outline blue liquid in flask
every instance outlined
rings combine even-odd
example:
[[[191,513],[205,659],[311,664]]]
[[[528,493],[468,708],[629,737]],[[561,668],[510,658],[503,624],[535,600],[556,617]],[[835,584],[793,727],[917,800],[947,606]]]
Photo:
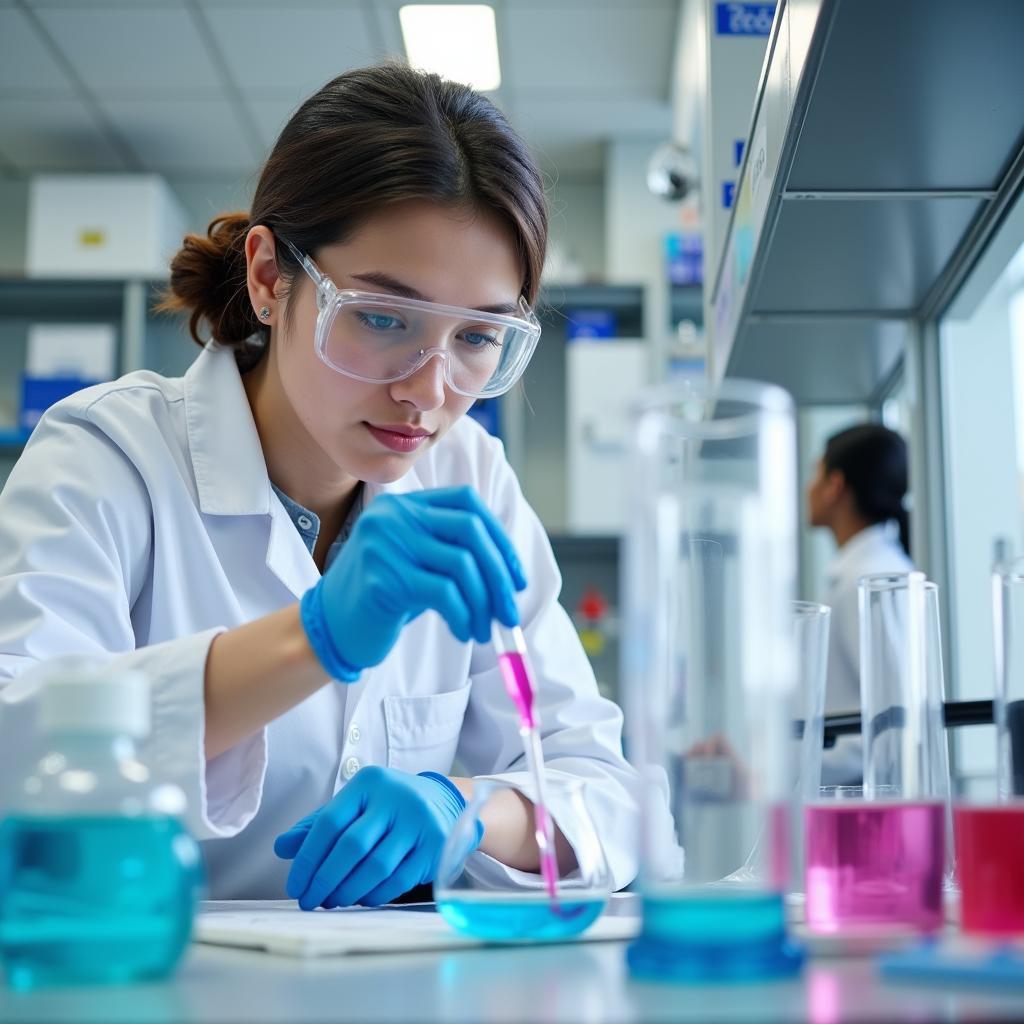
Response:
[[[574,898],[568,893],[561,895],[554,906],[546,893],[514,893],[502,894],[490,892],[475,894],[465,893],[438,901],[438,910],[448,923],[460,931],[478,938],[501,941],[558,939],[581,933],[599,917],[607,902],[605,898]]]
[[[784,903],[781,893],[709,885],[680,892],[646,894],[643,900],[643,923],[641,935],[627,953],[632,974],[645,979],[676,981],[755,980],[792,975],[800,969],[804,954],[787,939]]]
[[[0,822],[0,956],[9,987],[26,990],[40,985],[125,982],[162,977],[172,970],[187,944],[202,875],[197,845],[173,817],[49,817],[15,816]]]

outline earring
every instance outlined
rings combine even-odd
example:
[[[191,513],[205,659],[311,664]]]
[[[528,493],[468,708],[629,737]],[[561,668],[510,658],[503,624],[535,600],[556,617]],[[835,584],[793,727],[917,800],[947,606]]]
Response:
[[[258,312],[259,319],[266,320],[270,318],[271,312],[268,306],[262,306]]]

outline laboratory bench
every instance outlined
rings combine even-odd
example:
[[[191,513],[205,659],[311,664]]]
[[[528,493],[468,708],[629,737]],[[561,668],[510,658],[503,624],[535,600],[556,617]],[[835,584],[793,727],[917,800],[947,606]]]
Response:
[[[837,1024],[841,1021],[969,1021],[1021,1019],[1024,1015],[1024,994],[995,993],[963,987],[882,982],[871,957],[818,957],[808,961],[799,979],[771,983],[691,986],[637,982],[629,976],[625,960],[626,942],[612,941],[327,957],[305,959],[198,944],[191,946],[175,976],[164,983],[108,988],[70,988],[17,993],[0,986],[0,1022],[88,1022],[92,1024],[206,1022],[210,1024],[349,1021],[440,1022],[568,1022],[587,1024],[674,1021],[808,1021],[814,1024]]]

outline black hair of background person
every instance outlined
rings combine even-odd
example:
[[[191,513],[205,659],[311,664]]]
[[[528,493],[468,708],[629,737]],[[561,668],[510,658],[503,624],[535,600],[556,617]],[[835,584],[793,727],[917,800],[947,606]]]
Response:
[[[857,511],[872,525],[895,519],[899,526],[900,543],[909,556],[909,521],[904,501],[908,486],[908,456],[906,442],[899,434],[879,424],[867,423],[847,428],[830,437],[825,447],[824,462],[827,471],[840,470],[851,491]]]

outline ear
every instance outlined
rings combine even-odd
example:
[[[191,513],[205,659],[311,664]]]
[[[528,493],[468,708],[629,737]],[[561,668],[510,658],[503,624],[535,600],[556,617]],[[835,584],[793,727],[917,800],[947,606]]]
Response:
[[[245,250],[247,266],[247,288],[254,310],[258,311],[265,306],[270,310],[270,317],[260,319],[261,323],[269,325],[275,321],[278,310],[277,292],[280,279],[277,266],[274,237],[270,229],[263,225],[257,225],[250,229],[245,239]]]
[[[825,500],[829,505],[833,505],[841,499],[847,488],[845,476],[841,470],[835,469],[826,472],[824,480],[822,493]]]

